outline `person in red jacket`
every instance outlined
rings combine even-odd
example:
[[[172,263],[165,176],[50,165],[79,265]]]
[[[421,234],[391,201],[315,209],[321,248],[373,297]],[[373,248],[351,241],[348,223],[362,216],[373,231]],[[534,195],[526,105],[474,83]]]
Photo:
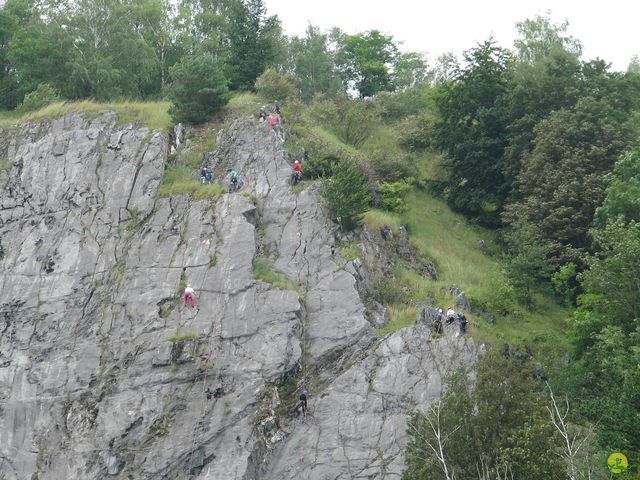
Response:
[[[301,180],[303,171],[302,172],[302,167],[299,161],[297,159],[294,163],[294,171],[292,175],[291,182],[292,185],[295,185]]]
[[[279,115],[275,113],[271,113],[268,118],[268,131],[271,132],[272,128],[280,123],[280,117]]]

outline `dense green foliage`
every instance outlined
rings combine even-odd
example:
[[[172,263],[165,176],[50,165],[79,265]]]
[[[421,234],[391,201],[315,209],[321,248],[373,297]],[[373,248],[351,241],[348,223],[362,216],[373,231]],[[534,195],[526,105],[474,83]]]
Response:
[[[640,151],[632,150],[624,154],[616,163],[613,170],[604,177],[607,187],[605,193],[605,199],[601,207],[596,209],[595,222],[597,227],[602,228],[608,223],[621,216],[626,221],[632,221],[640,222]]]
[[[59,94],[49,85],[45,83],[37,85],[39,86],[33,91],[25,95],[23,101],[18,108],[22,112],[32,111],[40,109],[48,105],[61,101]]]
[[[263,98],[268,99],[272,102],[280,102],[295,98],[297,91],[297,81],[295,77],[289,74],[281,74],[273,69],[269,68],[256,79],[255,86],[257,93]]]
[[[407,467],[403,480],[422,480],[496,478],[514,478],[527,480],[554,479],[565,479],[564,468],[555,453],[560,445],[545,406],[547,402],[541,385],[534,376],[534,367],[530,361],[508,357],[494,351],[484,355],[477,368],[477,376],[473,388],[469,388],[469,382],[465,372],[460,371],[450,378],[448,389],[440,404],[427,411],[426,415],[416,413],[411,417],[408,428],[413,438],[407,450]],[[444,461],[438,461],[429,444],[438,450],[437,432],[441,433]],[[505,472],[511,473],[505,477],[498,477]],[[448,478],[444,472],[444,463],[448,472]]]
[[[604,199],[604,176],[613,166],[624,145],[617,125],[611,121],[612,113],[609,105],[588,97],[579,101],[575,108],[553,112],[536,126],[532,150],[523,156],[523,166],[518,177],[519,192],[523,199],[509,206],[507,218],[511,221],[524,216],[530,220],[545,238],[555,243],[558,247],[557,253],[562,261],[579,261],[591,247],[586,231],[592,226],[594,212]]]
[[[167,88],[168,97],[174,102],[169,111],[176,122],[185,122],[195,124],[204,122],[225,104],[228,99],[227,82],[217,62],[213,56],[206,54],[202,55],[185,57],[181,62],[173,66],[170,70],[172,82]]]
[[[640,418],[640,248],[640,224],[630,221],[627,225],[621,217],[594,234],[601,253],[588,259],[589,268],[579,276],[584,292],[579,298],[578,307],[573,318],[573,335],[576,348],[576,359],[567,378],[568,389],[578,400],[579,411],[588,419],[599,424],[601,428],[601,442],[605,448],[617,448],[630,453],[632,458],[640,456],[640,440],[637,434],[637,429]]]
[[[387,36],[376,30],[372,30],[366,33],[346,36],[343,41],[338,57],[338,63],[344,79],[349,82],[353,82],[361,97],[370,97],[381,91],[393,91],[393,85],[392,76],[390,71],[397,54],[397,48],[391,37]]]
[[[324,196],[328,207],[340,223],[343,228],[350,229],[359,224],[362,214],[366,212],[369,208],[370,197],[364,175],[358,163],[345,161],[336,165],[333,171],[333,176],[325,182],[324,189]]]
[[[438,144],[446,153],[446,166],[448,175],[446,195],[449,204],[456,210],[479,217],[483,222],[494,226],[499,219],[498,214],[506,195],[502,161],[506,145],[507,121],[504,104],[501,100],[507,87],[507,69],[508,53],[490,42],[486,42],[465,54],[467,67],[456,73],[455,81],[444,85],[437,104],[441,119],[436,126],[436,136]]]

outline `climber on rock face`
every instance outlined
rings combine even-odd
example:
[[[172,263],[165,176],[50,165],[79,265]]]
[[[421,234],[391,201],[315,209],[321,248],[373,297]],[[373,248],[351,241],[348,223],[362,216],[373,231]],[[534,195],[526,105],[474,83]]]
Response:
[[[269,115],[268,120],[268,131],[271,132],[272,128],[280,123],[280,119],[278,114],[274,113],[273,113]]]
[[[468,323],[465,315],[463,311],[459,311],[457,315],[458,319],[460,323],[459,325],[460,329],[460,333],[462,334],[466,333],[467,329],[467,323]]]
[[[230,193],[237,190],[238,188],[238,175],[237,170],[233,169],[230,174],[230,190],[229,188]]]
[[[297,159],[294,163],[294,171],[292,175],[291,181],[291,185],[296,185],[302,178],[303,171],[300,163]]]
[[[191,284],[187,284],[187,287],[185,288],[184,295],[184,304],[185,306],[189,303],[193,309],[196,306],[195,293],[194,289],[192,288]]]
[[[308,392],[305,388],[303,390],[299,397],[300,402],[296,408],[296,411],[301,411],[301,413],[305,416],[306,416],[308,407],[307,404],[307,400]]]
[[[265,106],[261,106],[259,112],[259,121],[262,122],[266,120],[267,118],[266,110]]]
[[[456,317],[456,314],[452,306],[448,308],[446,316],[447,316],[447,324],[450,324],[454,322]]]

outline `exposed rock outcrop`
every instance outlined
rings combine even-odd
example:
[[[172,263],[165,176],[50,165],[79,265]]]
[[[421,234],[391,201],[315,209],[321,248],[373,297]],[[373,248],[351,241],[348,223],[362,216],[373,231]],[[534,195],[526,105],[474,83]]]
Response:
[[[440,396],[445,373],[474,357],[474,346],[452,329],[436,340],[420,325],[380,338],[366,318],[357,283],[359,276],[354,265],[334,253],[334,227],[320,206],[318,185],[294,195],[287,183],[291,172],[281,132],[269,134],[249,121],[239,120],[219,135],[217,151],[205,158],[215,159],[218,173],[233,166],[245,180],[241,191],[208,201],[157,197],[171,140],[167,134],[133,125],[119,125],[111,112],[89,120],[76,115],[0,131],[0,157],[10,159],[14,167],[0,178],[0,473],[6,479],[295,479],[399,478],[403,465],[406,412]],[[275,386],[294,376],[310,388],[310,416],[304,419],[276,411],[281,402]],[[274,267],[296,286],[285,290],[255,279],[252,270],[256,255],[271,257]],[[187,280],[195,287],[199,307],[192,309],[179,304],[179,286]]]

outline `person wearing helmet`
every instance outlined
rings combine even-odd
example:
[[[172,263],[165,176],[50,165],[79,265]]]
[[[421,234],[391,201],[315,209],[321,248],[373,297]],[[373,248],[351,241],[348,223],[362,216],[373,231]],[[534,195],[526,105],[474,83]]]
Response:
[[[306,416],[307,410],[308,409],[307,402],[308,391],[304,388],[303,390],[299,397],[300,401],[298,407],[301,411],[304,416]]]
[[[236,170],[234,169],[233,168],[230,174],[230,190],[229,188],[230,194],[238,189],[238,174]]]
[[[187,287],[185,288],[184,295],[184,304],[185,306],[189,303],[193,309],[196,306],[195,293],[194,289],[192,288],[191,284],[187,284]]]
[[[267,118],[266,110],[265,106],[261,106],[259,112],[259,121],[262,122],[266,120]]]
[[[291,182],[292,185],[296,185],[302,178],[303,173],[301,164],[297,159],[294,163],[294,171],[292,175]]]

